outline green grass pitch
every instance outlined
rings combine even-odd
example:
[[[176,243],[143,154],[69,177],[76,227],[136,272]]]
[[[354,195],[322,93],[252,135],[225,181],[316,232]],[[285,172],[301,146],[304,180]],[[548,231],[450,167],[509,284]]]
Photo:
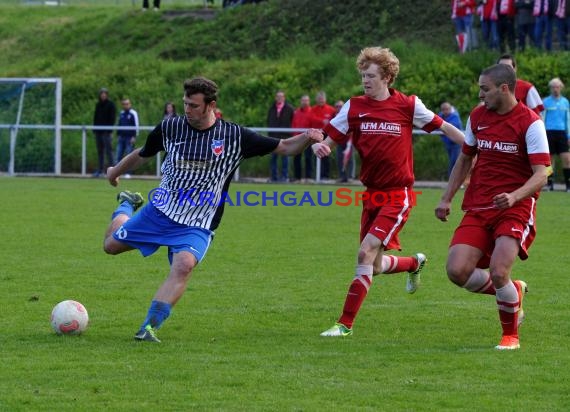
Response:
[[[461,214],[458,201],[447,225],[432,216],[441,191],[424,189],[401,237],[405,255],[422,250],[428,257],[421,289],[414,295],[405,294],[405,276],[377,276],[357,320],[352,338],[329,339],[318,336],[336,320],[353,274],[358,243],[359,207],[228,207],[205,261],[195,270],[187,291],[159,333],[162,345],[134,342],[133,335],[145,315],[150,299],[168,271],[165,249],[146,259],[135,251],[118,256],[106,256],[102,250],[102,237],[114,207],[117,189],[98,179],[0,178],[1,205],[0,291],[2,311],[0,327],[0,411],[81,411],[122,410],[201,411],[566,411],[570,410],[569,275],[570,194],[544,193],[538,203],[538,235],[527,262],[515,264],[514,276],[528,282],[530,291],[525,301],[526,320],[521,329],[521,350],[506,353],[493,350],[501,335],[493,297],[470,294],[449,283],[444,271],[448,242]],[[81,337],[56,337],[48,321],[53,306],[62,299],[79,299],[89,311],[91,325]],[[335,190],[326,186],[233,184],[232,191],[274,191]],[[157,185],[157,181],[121,181],[121,187],[146,193]]]

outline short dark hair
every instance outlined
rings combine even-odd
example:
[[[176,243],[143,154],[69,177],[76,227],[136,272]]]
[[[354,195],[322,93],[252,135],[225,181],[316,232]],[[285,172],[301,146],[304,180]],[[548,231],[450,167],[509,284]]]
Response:
[[[503,60],[509,60],[511,61],[514,68],[516,68],[516,61],[514,56],[510,54],[503,54],[497,59],[496,63],[499,64],[500,61]]]
[[[504,64],[496,64],[485,69],[480,74],[484,76],[489,76],[493,82],[495,86],[499,87],[502,84],[507,84],[510,91],[514,93],[516,84],[516,74],[514,70],[511,66]]]
[[[184,92],[187,97],[200,93],[204,94],[204,100],[207,105],[213,101],[217,101],[217,97],[218,87],[216,83],[204,77],[195,77],[184,82]]]

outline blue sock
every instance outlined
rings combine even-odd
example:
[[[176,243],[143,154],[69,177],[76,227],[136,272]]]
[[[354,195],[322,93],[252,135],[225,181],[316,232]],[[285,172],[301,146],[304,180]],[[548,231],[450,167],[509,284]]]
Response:
[[[134,212],[134,209],[132,205],[127,201],[123,201],[118,207],[112,215],[112,219],[121,214],[125,214],[129,217],[131,217]]]
[[[150,306],[146,317],[141,327],[142,330],[148,325],[156,329],[158,329],[165,320],[169,317],[171,310],[171,304],[164,302],[153,300]]]

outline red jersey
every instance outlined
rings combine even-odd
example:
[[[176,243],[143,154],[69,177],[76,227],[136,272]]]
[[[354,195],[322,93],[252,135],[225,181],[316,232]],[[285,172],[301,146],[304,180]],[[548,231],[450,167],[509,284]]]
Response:
[[[523,103],[537,114],[540,114],[544,109],[543,103],[541,98],[538,92],[534,86],[529,82],[517,78],[515,90],[515,98]]]
[[[465,16],[473,14],[476,4],[475,0],[452,0],[452,12],[451,19],[466,17]]]
[[[315,105],[311,107],[312,114],[313,118],[313,128],[321,129],[325,127],[335,115],[336,111],[334,107],[325,103],[324,105]]]
[[[311,128],[313,123],[312,112],[311,107],[298,107],[294,112],[291,125],[292,128]],[[298,133],[293,133],[296,134]]]
[[[431,111],[427,109],[420,99],[415,96],[407,96],[397,90],[389,89],[391,95],[388,99],[380,101],[364,96],[354,97],[348,100],[339,112],[324,129],[325,133],[333,139],[337,144],[343,144],[347,142],[351,133],[353,145],[358,151],[362,161],[360,179],[366,187],[381,190],[410,187],[414,184],[413,164],[412,133],[414,126],[429,132],[439,128],[443,124],[443,120]]]
[[[465,142],[462,149],[465,154],[472,156],[477,154],[477,160],[473,169],[470,182],[466,190],[462,206],[463,210],[480,210],[494,208],[493,201],[494,196],[503,192],[509,193],[523,186],[533,173],[531,165],[550,165],[550,159],[549,148],[544,125],[540,117],[526,106],[520,102],[508,113],[501,115],[482,106],[478,106],[472,111],[467,123],[465,133]],[[532,197],[537,198],[539,194],[537,191]]]
[[[486,20],[497,21],[498,17],[497,0],[487,0],[481,7],[481,19]]]

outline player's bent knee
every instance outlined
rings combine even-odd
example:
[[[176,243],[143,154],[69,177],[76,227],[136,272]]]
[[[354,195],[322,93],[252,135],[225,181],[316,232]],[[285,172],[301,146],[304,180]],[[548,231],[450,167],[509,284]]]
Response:
[[[492,283],[497,286],[500,287],[507,283],[509,278],[509,272],[511,271],[505,270],[499,270],[494,268],[490,268],[490,275]]]
[[[455,284],[461,287],[466,283],[469,277],[470,273],[464,267],[460,265],[454,264],[449,261],[446,267],[447,275],[450,281]]]
[[[126,250],[124,245],[118,242],[113,238],[107,238],[104,242],[103,249],[106,254],[112,255],[116,255],[121,253],[125,251]]]
[[[177,257],[173,264],[173,268],[179,275],[184,276],[189,276],[193,269],[198,263],[196,258],[192,254],[188,253]]]

